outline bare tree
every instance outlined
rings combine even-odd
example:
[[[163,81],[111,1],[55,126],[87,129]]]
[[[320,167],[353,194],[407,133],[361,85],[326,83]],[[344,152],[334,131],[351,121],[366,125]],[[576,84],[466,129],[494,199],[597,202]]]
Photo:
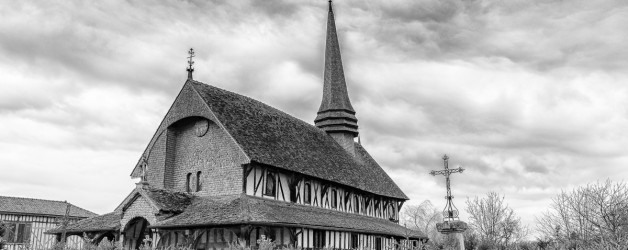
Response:
[[[429,200],[424,200],[421,204],[417,205],[405,205],[401,214],[402,223],[411,228],[419,230],[426,234],[430,240],[434,245],[442,245],[444,241],[444,237],[436,230],[436,223],[441,222],[442,220],[442,215],[440,210],[436,209],[433,205]]]
[[[554,243],[565,248],[590,249],[628,249],[628,188],[625,182],[614,183],[609,180],[575,188],[570,192],[563,191],[553,199],[550,209],[537,219],[537,230],[547,238],[551,238]]]
[[[506,248],[512,244],[517,243],[524,239],[528,233],[527,228],[522,225],[520,219],[508,205],[504,203],[504,197],[494,192],[489,192],[486,197],[482,198],[477,197],[466,200],[467,210],[470,216],[470,227],[477,232],[483,245],[487,245],[493,248],[495,247]]]

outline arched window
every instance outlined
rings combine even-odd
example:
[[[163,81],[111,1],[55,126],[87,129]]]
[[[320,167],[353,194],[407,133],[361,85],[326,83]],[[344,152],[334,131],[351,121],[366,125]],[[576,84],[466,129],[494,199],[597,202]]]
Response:
[[[355,213],[359,213],[360,212],[360,208],[359,197],[356,195],[354,195],[354,211]]]
[[[200,171],[199,170],[196,174],[196,190],[197,192],[202,190],[202,172]]]
[[[310,183],[305,183],[304,187],[303,200],[305,204],[311,204],[311,187]]]
[[[267,171],[266,178],[266,183],[264,191],[264,195],[271,196],[275,196],[276,188],[276,182],[275,173],[270,171]]]
[[[186,179],[186,192],[191,192],[192,188],[191,190],[191,180],[192,174],[190,173],[188,173]]]
[[[337,193],[336,189],[332,189],[331,194],[331,207],[333,208],[337,208]]]

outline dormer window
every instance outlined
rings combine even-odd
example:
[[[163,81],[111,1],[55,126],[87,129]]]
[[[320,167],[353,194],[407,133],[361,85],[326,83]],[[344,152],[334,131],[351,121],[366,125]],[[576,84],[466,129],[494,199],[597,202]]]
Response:
[[[331,194],[331,207],[333,208],[337,208],[337,193],[336,189],[332,189]]]
[[[275,173],[270,171],[267,171],[266,178],[266,183],[264,191],[264,195],[271,196],[275,196],[276,190],[276,182]]]
[[[310,183],[305,183],[304,187],[304,191],[303,200],[305,204],[311,204],[311,187]]]

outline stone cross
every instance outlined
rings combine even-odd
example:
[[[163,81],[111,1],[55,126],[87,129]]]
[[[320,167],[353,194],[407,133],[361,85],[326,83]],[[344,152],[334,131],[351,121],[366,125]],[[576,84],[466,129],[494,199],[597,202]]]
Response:
[[[460,167],[456,169],[449,169],[448,165],[448,161],[449,157],[445,154],[442,159],[444,160],[444,170],[430,171],[430,174],[434,176],[437,175],[441,175],[445,176],[446,180],[446,184],[447,194],[446,198],[447,202],[445,209],[443,211],[443,219],[446,221],[450,221],[457,220],[459,212],[455,206],[454,206],[452,201],[453,197],[451,194],[450,181],[450,175],[453,173],[461,173],[465,170]]]

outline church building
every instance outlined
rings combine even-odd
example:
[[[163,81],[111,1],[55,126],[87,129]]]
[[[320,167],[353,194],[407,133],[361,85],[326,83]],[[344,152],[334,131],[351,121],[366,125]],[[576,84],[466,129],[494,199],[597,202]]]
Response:
[[[113,212],[81,221],[49,232],[54,234],[81,235],[85,233],[97,243],[104,238],[120,241],[126,249],[136,249],[148,238],[155,248],[177,246],[189,246],[195,249],[224,249],[233,243],[254,247],[262,236],[271,239],[279,246],[348,249],[367,248],[381,250],[395,244],[414,244],[428,239],[419,232],[410,230],[399,224],[399,211],[408,198],[356,139],[359,133],[356,112],[350,102],[345,80],[331,2],[328,14],[325,57],[323,98],[313,125],[251,98],[194,80],[192,62],[188,70],[188,78],[131,173],[131,177],[141,179],[138,184]]]

